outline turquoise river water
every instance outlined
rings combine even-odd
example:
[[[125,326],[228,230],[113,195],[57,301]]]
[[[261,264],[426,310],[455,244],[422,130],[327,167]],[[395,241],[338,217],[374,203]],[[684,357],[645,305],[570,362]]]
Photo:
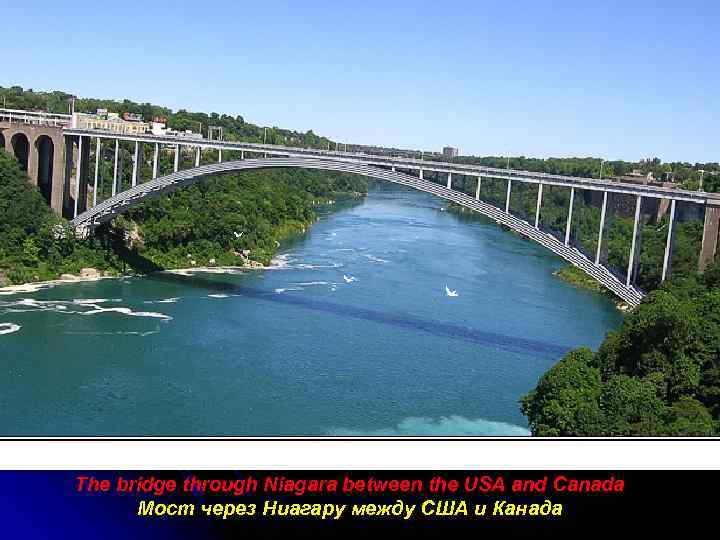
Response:
[[[125,278],[61,285],[11,294],[0,291],[0,435],[76,436],[147,435],[231,435],[254,436],[335,435],[523,435],[529,434],[518,401],[569,348],[586,345],[596,349],[607,331],[618,326],[622,317],[607,298],[566,285],[551,274],[564,263],[536,244],[525,241],[491,223],[448,213],[444,202],[426,194],[387,187],[373,190],[363,202],[345,203],[321,212],[321,219],[304,235],[282,246],[272,269]]]

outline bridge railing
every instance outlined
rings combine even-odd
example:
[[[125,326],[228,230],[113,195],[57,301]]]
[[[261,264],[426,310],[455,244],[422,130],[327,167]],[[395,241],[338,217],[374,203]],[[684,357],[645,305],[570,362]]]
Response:
[[[63,128],[71,125],[71,116],[69,115],[43,112],[39,111],[30,111],[0,108],[0,122],[19,123],[25,124],[46,126]]]

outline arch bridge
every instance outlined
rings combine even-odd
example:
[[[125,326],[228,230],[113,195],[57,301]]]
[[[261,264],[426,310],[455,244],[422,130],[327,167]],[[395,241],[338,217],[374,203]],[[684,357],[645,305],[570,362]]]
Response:
[[[518,170],[367,154],[176,136],[114,132],[108,130],[73,127],[71,116],[0,110],[0,141],[8,152],[13,153],[28,172],[32,182],[38,185],[55,211],[66,215],[80,232],[86,233],[137,204],[220,173],[264,168],[295,167],[352,173],[392,182],[430,193],[482,214],[535,241],[582,270],[634,307],[642,300],[643,292],[635,286],[640,256],[642,202],[651,200],[661,212],[670,214],[660,279],[666,278],[670,264],[677,203],[689,203],[704,220],[698,267],[701,271],[714,259],[720,227],[720,197],[711,193],[686,191],[653,185],[621,183],[605,179],[582,178]],[[627,271],[623,276],[600,262],[609,195],[619,194],[634,201],[627,213],[634,216]],[[578,191],[595,193],[602,201],[596,254],[585,254],[570,244],[574,200]],[[546,233],[539,225],[544,188],[562,188],[570,192],[564,234]],[[521,183],[538,187],[534,223],[512,213],[510,203],[513,186]],[[483,178],[501,181],[506,185],[504,203],[491,204],[481,198]],[[126,190],[123,186],[121,142],[131,149],[131,182]],[[173,153],[173,172],[164,176],[159,175],[160,151]],[[151,179],[141,179],[141,165],[146,162],[143,151],[148,146],[152,147]],[[453,187],[457,178],[474,179],[474,196]],[[201,165],[202,152],[216,152],[217,163]],[[107,157],[112,160],[111,174],[101,174],[100,163]],[[102,181],[111,181],[110,197],[102,202]],[[223,162],[223,151],[240,153],[240,160]],[[194,155],[194,167],[182,170],[183,156]],[[94,176],[90,156],[92,146],[94,151]],[[429,172],[435,181],[426,178]],[[108,150],[108,141],[114,150]]]

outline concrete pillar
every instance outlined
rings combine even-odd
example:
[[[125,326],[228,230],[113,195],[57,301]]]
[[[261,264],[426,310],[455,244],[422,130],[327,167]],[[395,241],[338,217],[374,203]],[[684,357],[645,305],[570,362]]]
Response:
[[[118,182],[118,170],[119,148],[119,141],[117,138],[115,141],[114,165],[112,192],[112,196],[115,196],[117,192]]]
[[[447,189],[452,189],[452,173],[450,172],[448,173],[447,184]]]
[[[639,194],[636,199],[636,205],[632,239],[626,280],[626,286],[630,286],[634,271],[635,254],[637,243],[637,235],[638,231],[642,197]]]
[[[78,206],[80,195],[80,190],[82,166],[83,144],[83,137],[80,135],[78,145],[78,154],[76,168],[76,178],[75,185],[74,202],[74,206],[73,217],[76,217],[78,214]]]
[[[180,158],[181,148],[179,144],[175,144],[174,165],[174,172],[178,172],[180,163]]]
[[[539,224],[540,214],[542,202],[543,188],[543,184],[539,182],[538,194],[536,206],[536,211],[534,227],[537,229],[539,228]]]
[[[218,163],[222,163],[222,148],[219,148],[218,151]]]
[[[30,181],[34,185],[38,186],[38,173],[39,151],[36,145],[38,137],[34,136],[35,134],[34,130],[30,130],[26,135],[28,140],[28,156],[27,171]]]
[[[575,188],[572,186],[571,190],[569,206],[564,243],[567,247],[569,245],[572,217],[573,206],[574,204]]]
[[[419,170],[419,179],[424,179],[423,176],[423,170],[421,167]]]
[[[199,146],[196,149],[195,163],[195,167],[199,167],[200,163],[200,160],[201,150]]]
[[[97,205],[98,180],[99,172],[99,162],[101,147],[101,141],[99,137],[96,138],[95,161],[94,179],[93,186],[93,207]]]
[[[134,157],[133,162],[132,183],[132,187],[136,186],[138,182],[139,164],[139,145],[138,141],[135,141]]]
[[[53,147],[52,181],[51,207],[58,215],[62,215],[64,203],[65,175],[65,157],[66,151],[65,138],[61,135],[52,137]]]
[[[479,201],[480,200],[481,182],[481,176],[478,176],[477,179],[476,190],[475,199]]]
[[[505,210],[506,213],[509,213],[510,207],[510,202],[511,192],[512,182],[509,178],[507,181],[506,201]]]
[[[704,225],[702,243],[698,266],[699,271],[703,272],[712,262],[716,253],[718,241],[718,234],[720,226],[720,195],[712,194],[708,194],[706,200]]]
[[[672,243],[674,220],[675,214],[676,200],[672,199],[670,203],[670,215],[669,220],[667,237],[663,263],[663,267],[661,281],[663,281],[666,279],[669,266],[670,255],[672,250]]]
[[[159,144],[155,142],[154,146],[153,167],[153,174],[152,178],[154,179],[157,178],[158,174],[158,166],[159,148]]]
[[[241,150],[241,160],[244,160],[245,159],[244,154],[244,150]]]
[[[601,212],[600,224],[598,238],[598,243],[596,252],[595,265],[599,264],[600,259],[603,236],[604,225],[605,221],[607,203],[608,193],[609,192],[605,191],[603,193],[603,200]]]
[[[73,191],[72,180],[73,171],[76,161],[75,156],[77,151],[74,142],[74,137],[70,136],[65,136],[65,163],[64,161],[65,171],[63,177],[63,217],[72,218],[74,209],[70,202]]]

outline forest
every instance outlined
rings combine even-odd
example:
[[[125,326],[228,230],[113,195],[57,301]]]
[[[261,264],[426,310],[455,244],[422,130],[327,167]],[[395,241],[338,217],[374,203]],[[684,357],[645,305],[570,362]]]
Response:
[[[597,352],[584,348],[573,350],[542,376],[536,387],[522,399],[522,411],[527,416],[533,435],[544,436],[712,436],[720,433],[720,265],[716,263],[703,274],[670,280],[648,295],[638,307],[627,315],[619,329],[609,333]]]

